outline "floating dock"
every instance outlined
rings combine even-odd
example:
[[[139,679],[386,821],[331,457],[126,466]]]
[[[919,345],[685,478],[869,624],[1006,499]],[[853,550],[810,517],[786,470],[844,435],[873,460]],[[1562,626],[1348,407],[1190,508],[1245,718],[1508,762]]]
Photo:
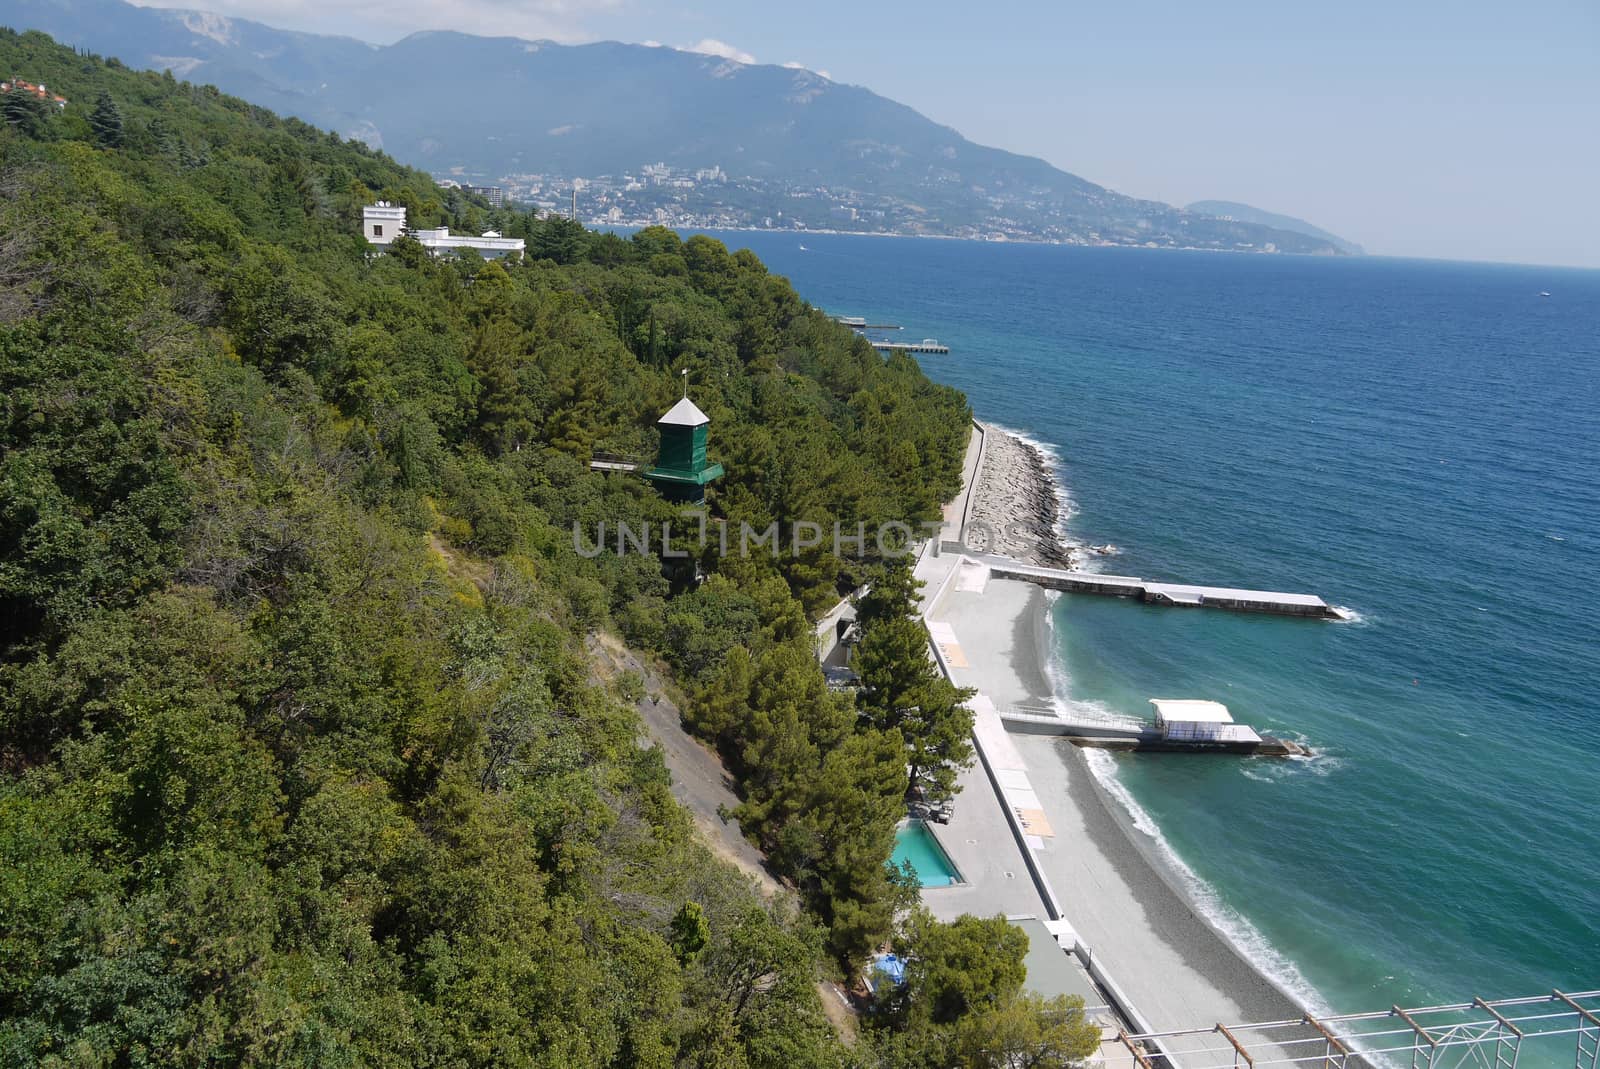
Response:
[[[1335,620],[1348,618],[1343,611],[1314,595],[1153,582],[1138,578],[1042,567],[996,557],[983,558],[994,577],[1019,580],[1062,591],[1130,598],[1152,604],[1182,607],[1210,607],[1239,611]]]

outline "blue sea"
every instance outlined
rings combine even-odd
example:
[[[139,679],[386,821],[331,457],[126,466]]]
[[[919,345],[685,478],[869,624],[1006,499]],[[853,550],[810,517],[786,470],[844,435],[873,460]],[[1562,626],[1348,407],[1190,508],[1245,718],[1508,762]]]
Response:
[[[1600,373],[1600,271],[1378,259],[1325,259],[816,235],[721,233],[731,247],[750,247],[820,308],[904,325],[900,340],[940,339],[953,353],[920,358],[931,376],[965,390],[977,414],[1050,446],[1071,507],[1066,530],[1074,541],[1122,547],[1102,568],[1149,578],[1320,594],[1358,614],[1354,623],[1333,623],[1167,608],[1068,594],[1053,604],[1059,700],[1145,716],[1151,696],[1221,699],[1240,721],[1306,742],[1320,755],[1310,762],[1145,754],[1108,758],[1103,772],[1192,877],[1195,898],[1260,964],[1320,1008],[1340,1012],[1600,987]]]

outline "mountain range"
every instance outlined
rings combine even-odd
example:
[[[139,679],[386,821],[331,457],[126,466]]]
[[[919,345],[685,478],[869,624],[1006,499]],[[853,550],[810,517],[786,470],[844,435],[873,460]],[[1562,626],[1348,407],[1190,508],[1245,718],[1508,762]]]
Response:
[[[1296,217],[1266,211],[1238,202],[1215,200],[1205,200],[1189,204],[1185,211],[1248,223],[1253,223],[1298,233],[1329,242],[1341,252],[1350,255],[1364,255],[1364,248]]]
[[[586,183],[585,213],[618,222],[769,226],[1326,254],[1352,251],[1347,242],[1285,217],[1195,211],[1126,196],[1032,158],[976,144],[900,103],[803,69],[751,64],[669,48],[607,42],[579,45],[444,32],[419,32],[385,47],[343,37],[293,32],[201,11],[136,7],[121,0],[10,0],[4,20],[140,68],[163,70],[382,148],[399,160],[463,182],[506,186],[510,195],[554,206],[579,179]]]

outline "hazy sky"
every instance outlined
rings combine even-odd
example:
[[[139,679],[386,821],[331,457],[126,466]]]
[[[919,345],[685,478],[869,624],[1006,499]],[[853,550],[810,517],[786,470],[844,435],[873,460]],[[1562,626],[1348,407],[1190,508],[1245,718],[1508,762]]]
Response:
[[[834,0],[778,5],[732,0],[677,4],[648,0],[159,0],[161,5],[206,8],[282,26],[388,42],[425,27],[576,41],[607,39],[699,47],[768,63],[795,62],[899,100],[977,141],[1032,155],[1128,194],[1183,204],[1199,199],[1230,199],[1307,218],[1378,253],[1600,266],[1600,0],[1341,0],[1337,3],[1117,0],[867,2]]]

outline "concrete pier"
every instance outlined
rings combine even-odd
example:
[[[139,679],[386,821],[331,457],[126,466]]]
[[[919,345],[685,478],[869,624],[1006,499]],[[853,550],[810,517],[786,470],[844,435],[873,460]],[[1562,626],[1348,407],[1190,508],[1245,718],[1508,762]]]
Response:
[[[1018,709],[999,709],[998,714],[1006,730],[1014,733],[1063,737],[1079,747],[1142,752],[1244,754],[1260,756],[1309,756],[1311,751],[1298,743],[1268,735],[1240,741],[1203,741],[1169,738],[1149,723],[1131,718],[1110,716],[1102,717],[1070,717]]]
[[[913,353],[947,355],[950,351],[949,347],[929,339],[919,343],[909,343],[869,340],[869,344],[875,349],[881,352],[894,352],[898,351]]]
[[[1254,742],[1224,742],[1204,743],[1189,741],[1175,741],[1163,738],[1156,733],[1150,732],[1133,740],[1066,735],[1069,741],[1080,747],[1142,752],[1187,753],[1217,753],[1277,757],[1310,756],[1312,751],[1293,741],[1263,734]]]
[[[1153,582],[1139,578],[1041,567],[997,557],[984,557],[983,561],[995,577],[1021,580],[1060,591],[1132,598],[1148,603],[1184,607],[1210,607],[1241,611],[1326,619],[1344,619],[1343,613],[1320,597],[1312,595]]]

